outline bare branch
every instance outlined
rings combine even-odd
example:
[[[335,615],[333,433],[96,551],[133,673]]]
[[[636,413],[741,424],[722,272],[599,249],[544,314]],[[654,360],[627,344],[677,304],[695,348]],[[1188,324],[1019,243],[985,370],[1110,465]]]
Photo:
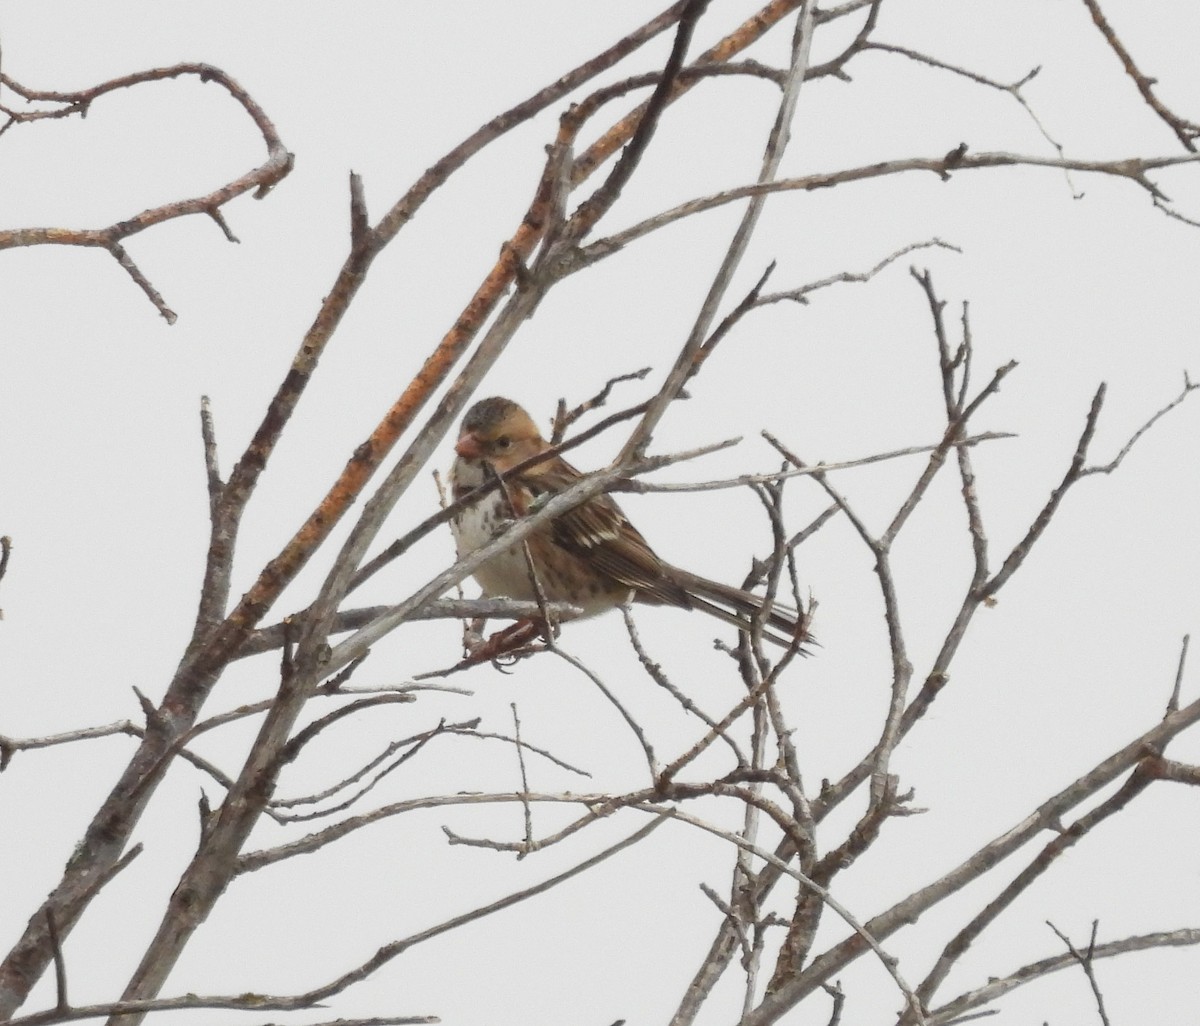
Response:
[[[680,689],[669,680],[659,663],[653,660],[643,646],[630,607],[622,604],[621,611],[629,638],[640,663],[647,674],[657,685],[665,690],[688,712],[693,714],[719,735],[731,748],[739,766],[748,765],[748,761],[735,740],[719,727],[717,723],[702,710]]]
[[[1025,535],[1013,548],[1001,567],[982,588],[981,593],[985,600],[995,595],[1022,564],[1033,547],[1049,525],[1061,502],[1070,489],[1081,477],[1084,471],[1087,454],[1102,408],[1107,387],[1101,383],[1094,396],[1069,467],[1061,481],[1052,491],[1050,496]]]
[[[1200,699],[1161,722],[1095,766],[1048,800],[1023,820],[981,848],[958,866],[932,883],[920,888],[864,925],[868,934],[880,943],[901,927],[913,923],[926,911],[979,877],[1030,840],[1041,830],[1054,827],[1065,813],[1138,763],[1149,749],[1156,750],[1200,719]],[[765,1026],[817,987],[826,982],[865,950],[860,937],[856,936],[839,943],[810,961],[803,971],[765,999],[744,1026]]]
[[[128,720],[119,720],[109,724],[93,727],[79,729],[40,737],[26,738],[16,738],[0,734],[0,770],[6,769],[12,757],[17,751],[40,749],[90,739],[112,736],[118,734],[126,734],[132,736],[142,736],[143,730]]]
[[[1042,120],[1024,96],[1022,88],[1034,79],[1041,71],[1041,67],[1034,67],[1019,79],[1009,83],[1004,83],[978,73],[905,47],[870,41],[864,44],[863,49],[900,55],[918,63],[957,75],[979,84],[1008,94],[1022,107],[1044,139],[1056,150],[1060,158],[1067,157],[1064,148],[1058,140],[1050,134]],[[1072,184],[1072,194],[1078,199],[1081,195]],[[1069,184],[1071,179],[1069,169],[1066,173]]]
[[[1181,692],[1182,683],[1188,650],[1190,642],[1190,635],[1185,635],[1182,642],[1173,687],[1166,711],[1167,716],[1178,710]]]
[[[516,703],[514,702],[509,705],[512,712],[514,728],[515,747],[520,775],[522,797],[529,792],[528,777],[522,747],[520,733],[520,720]],[[533,842],[533,834],[531,804],[523,799],[522,806],[524,825],[524,838],[527,846],[531,846]]]
[[[816,893],[854,932],[853,938],[865,948],[872,950],[892,978],[921,1023],[926,1023],[915,994],[898,972],[898,960],[889,954],[873,936],[869,923],[864,925],[825,889],[769,852],[752,844],[738,834],[731,833],[677,809],[672,809],[669,814],[673,820],[689,824],[725,840],[739,848],[748,852]],[[639,803],[626,806],[662,816],[664,812],[656,806]],[[763,1013],[765,1003],[743,1018],[743,1022],[757,1022]]]
[[[604,386],[594,395],[568,410],[565,398],[560,398],[558,402],[550,439],[552,446],[557,446],[562,443],[567,429],[585,414],[605,405],[615,385],[628,381],[643,380],[650,373],[651,367],[644,367],[639,370],[617,375],[608,379]]]
[[[108,250],[150,299],[169,324],[177,318],[120,244],[125,238],[167,221],[197,214],[216,217],[228,237],[232,236],[216,211],[237,197],[251,191],[261,199],[292,169],[292,156],[285,148],[275,128],[261,107],[237,82],[221,70],[208,64],[186,63],[126,75],[85,90],[67,93],[27,89],[4,74],[3,83],[25,98],[59,104],[56,109],[8,113],[12,123],[87,114],[95,100],[117,90],[169,79],[195,77],[202,82],[215,82],[229,93],[256,125],[268,152],[264,163],[207,194],[154,207],[100,229],[32,228],[0,230],[0,250],[12,247],[49,244],[97,247]]]
[[[1094,972],[1094,961],[1098,920],[1094,920],[1087,952],[1083,953],[1079,952],[1066,935],[1051,923],[1047,922],[1053,932],[1063,941],[1071,955],[1079,963],[1087,978],[1096,1001],[1099,1015],[1103,1026],[1111,1026],[1105,1007],[1102,993]]]
[[[1200,383],[1193,383],[1185,372],[1183,387],[1177,396],[1154,414],[1133,433],[1115,457],[1108,464],[1087,466],[1081,469],[1078,476],[1082,477],[1097,473],[1108,474],[1116,470],[1135,445],[1161,418],[1181,404],[1194,392],[1200,389]]]
[[[913,172],[931,172],[947,179],[953,171],[1025,166],[1078,171],[1129,179],[1153,196],[1162,197],[1162,192],[1146,177],[1149,172],[1198,162],[1200,154],[1176,155],[1149,158],[1131,157],[1116,160],[1098,161],[996,152],[982,152],[951,156],[901,158],[858,167],[730,189],[683,203],[606,238],[595,241],[582,249],[581,260],[592,261],[611,255],[633,242],[680,219],[720,207],[743,199],[793,191],[813,191],[849,183]]]
[[[1149,772],[1157,779],[1187,784],[1193,786],[1200,786],[1200,766],[1190,765],[1160,757],[1148,760],[1147,764]]]
[[[961,254],[962,250],[957,246],[937,238],[909,244],[887,255],[866,271],[858,272],[843,271],[793,289],[762,295],[753,302],[755,307],[765,306],[784,301],[789,301],[805,304],[809,301],[807,297],[813,293],[836,284],[849,283],[867,283],[896,261],[912,252],[929,248],[940,248]]]
[[[552,645],[551,651],[587,677],[619,713],[634,735],[642,749],[646,759],[651,779],[657,779],[659,775],[659,768],[654,750],[641,726],[611,690],[604,683],[600,676],[588,667],[580,660],[566,652],[556,645]]]
[[[325,818],[352,807],[389,775],[420,753],[433,738],[447,733],[469,730],[478,720],[465,725],[460,724],[450,728],[442,724],[420,735],[389,745],[383,753],[346,778],[317,793],[290,799],[272,800],[265,812],[279,823],[305,822]],[[364,784],[337,804],[306,813],[284,812],[302,805],[313,805],[326,800],[362,780],[372,770],[401,749],[401,754]]]
[[[637,480],[621,481],[610,491],[642,494],[666,492],[698,492],[720,490],[774,482],[796,477],[814,476],[836,471],[861,467],[913,455],[935,453],[946,446],[945,440],[935,444],[913,446],[843,461],[806,463],[786,469],[769,472],[744,474],[734,478],[697,482],[653,482]],[[985,442],[1015,438],[1015,434],[1007,432],[984,432],[977,435],[965,437],[953,444],[960,446],[974,446]],[[775,447],[779,441],[765,430],[761,435]]]
[[[67,1010],[70,1006],[67,987],[66,968],[61,945],[61,941],[52,910],[46,909],[47,928],[53,950],[56,990],[56,1010],[60,1011]]]
[[[205,996],[191,994],[170,998],[111,1002],[57,1009],[11,1018],[6,1026],[52,1026],[52,1024],[104,1017],[114,1019],[123,1016],[143,1016],[154,1012],[194,1009],[221,1009],[251,1011],[293,1011],[315,1007],[318,1003],[302,996],[294,997],[250,993],[252,994]],[[352,1020],[340,1019],[328,1026],[376,1026],[389,1026],[393,1024],[429,1024],[441,1022],[436,1016],[410,1016]]]
[[[635,455],[641,455],[668,405],[677,398],[685,381],[689,378],[725,294],[746,250],[765,203],[765,191],[750,194],[750,201],[711,285],[688,338],[667,378],[622,449],[621,460],[626,462]],[[790,129],[799,95],[808,68],[814,24],[812,0],[802,0],[793,37],[792,56],[788,79],[765,150],[758,180],[761,187],[767,185],[775,179],[790,137]]]
[[[369,219],[363,184],[361,176],[355,173],[350,174],[350,215],[351,249],[359,249],[368,245],[370,228]]]
[[[606,180],[571,216],[564,229],[564,238],[573,242],[584,236],[613,205],[632,176],[656,130],[661,114],[670,101],[697,23],[709,4],[709,0],[689,0],[679,17],[672,49],[655,90],[640,110],[637,127]]]
[[[174,324],[177,319],[175,312],[168,307],[160,294],[120,244],[116,242],[112,242],[106,247],[120,265],[143,291],[168,324]]]
[[[847,501],[829,482],[823,473],[813,475],[815,479],[852,524],[874,558],[874,568],[883,601],[891,655],[892,673],[889,708],[881,735],[871,754],[862,761],[864,766],[869,762],[871,769],[871,808],[866,815],[870,818],[877,814],[875,810],[888,804],[889,784],[888,764],[893,750],[903,735],[903,714],[913,670],[904,637],[894,576],[890,561],[890,549],[901,524],[906,505],[916,502],[913,497],[924,494],[949,445],[945,442],[934,451],[924,473],[885,534],[875,539]],[[768,439],[787,460],[797,466],[804,466],[804,462],[770,435]]]
[[[992,1002],[1016,988],[1052,973],[1076,965],[1077,961],[1071,954],[1065,953],[1028,964],[1005,976],[993,978],[986,984],[930,1012],[928,1020],[929,1026],[946,1026],[955,1021],[962,1021],[963,1014]],[[1096,946],[1091,953],[1093,959],[1114,957],[1132,952],[1171,947],[1186,947],[1200,944],[1200,929],[1191,928],[1133,936]]]
[[[539,614],[538,603],[501,598],[455,599],[441,598],[432,600],[413,610],[406,619],[412,621],[474,618],[495,619],[523,619]],[[234,657],[238,660],[281,648],[284,644],[285,624],[279,623],[251,632]],[[389,612],[393,606],[368,606],[339,612],[329,630],[330,636],[359,629]],[[580,614],[581,608],[565,603],[548,603],[547,608],[557,619],[569,619]]]
[[[663,824],[671,816],[660,812],[655,819],[619,842],[563,872],[540,883],[458,916],[403,939],[384,945],[369,959],[354,969],[301,997],[311,1005],[323,1000],[370,976],[381,967],[418,944],[536,896],[584,872],[642,840]]]
[[[202,396],[200,406],[201,433],[207,482],[211,523],[215,525],[219,519],[220,503],[224,485],[220,473],[215,429],[209,396]]]
[[[1155,773],[1146,766],[1149,760],[1140,764],[1118,790],[1105,801],[1059,832],[1001,892],[998,896],[986,905],[945,947],[936,964],[916,990],[924,1007],[930,1007],[935,993],[956,963],[979,937],[1015,900],[1052,867],[1055,862],[1096,826],[1121,811],[1151,783]]]
[[[1156,81],[1139,70],[1132,57],[1105,17],[1097,0],[1083,0],[1097,27],[1121,62],[1127,73],[1134,81],[1143,98],[1149,106],[1171,129],[1184,147],[1192,152],[1196,151],[1195,139],[1200,135],[1200,126],[1175,115],[1158,99],[1153,90]]]

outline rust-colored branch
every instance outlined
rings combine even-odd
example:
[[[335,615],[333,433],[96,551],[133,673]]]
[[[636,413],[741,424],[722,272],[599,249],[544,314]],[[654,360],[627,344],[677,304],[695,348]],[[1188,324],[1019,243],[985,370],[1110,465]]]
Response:
[[[159,717],[88,829],[62,879],[0,967],[0,1019],[21,1005],[52,957],[44,913],[52,908],[61,933],[67,934],[91,898],[88,882],[117,860],[164,768],[174,739],[188,730],[221,672],[246,637],[356,499],[363,486],[471,341],[540,237],[540,222],[527,220],[445,339],[438,345],[412,383],[353,457],[326,497],[281,552],[267,564],[256,581],[224,620],[214,625],[210,613],[225,608],[230,558],[243,511],[325,348],[365,278],[374,257],[410,219],[426,198],[483,146],[618,60],[673,23],[685,6],[679,2],[601,54],[484,127],[432,167],[370,232],[356,231],[348,257],[307,333],[257,432],[225,484],[211,533],[204,592],[192,639],[159,710]],[[224,193],[212,194],[196,207],[210,214]],[[130,223],[137,230],[147,227],[153,211]],[[98,237],[91,244],[107,246],[109,239]],[[269,180],[256,180],[260,195]],[[13,244],[37,241],[17,236]],[[242,187],[242,178],[225,189]],[[281,145],[276,159],[287,157]]]
[[[579,207],[566,226],[564,234],[568,239],[578,239],[585,235],[613,205],[632,176],[656,129],[661,115],[671,100],[697,23],[708,6],[709,0],[690,0],[679,20],[671,52],[652,95],[640,109],[641,115],[631,138],[605,182]]]
[[[802,0],[773,0],[698,58],[696,63],[723,63],[730,60],[764,35],[767,31],[800,6]],[[640,124],[649,100],[616,123],[574,161],[571,179],[573,185],[578,185],[589,177],[597,167],[626,145]],[[684,78],[675,82],[670,91],[666,103],[673,102],[692,88],[697,80]]]

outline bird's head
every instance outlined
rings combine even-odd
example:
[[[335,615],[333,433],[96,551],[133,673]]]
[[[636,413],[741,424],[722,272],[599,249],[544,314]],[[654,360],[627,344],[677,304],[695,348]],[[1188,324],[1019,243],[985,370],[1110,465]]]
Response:
[[[498,396],[481,400],[471,407],[463,419],[455,451],[460,458],[473,462],[486,462],[502,473],[546,448],[546,444],[535,424],[523,408],[510,400]]]

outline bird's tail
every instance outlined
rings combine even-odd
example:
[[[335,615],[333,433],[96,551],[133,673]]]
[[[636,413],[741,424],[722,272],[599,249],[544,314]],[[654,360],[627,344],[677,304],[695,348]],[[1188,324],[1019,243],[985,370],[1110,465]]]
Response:
[[[766,603],[765,597],[727,585],[672,567],[672,575],[686,591],[693,607],[708,613],[744,631],[749,631],[754,618],[760,615]],[[798,641],[801,646],[814,642],[814,637],[807,631],[807,615],[785,604],[773,601],[763,620],[763,637],[780,646],[789,647]],[[802,646],[799,654],[810,654]]]

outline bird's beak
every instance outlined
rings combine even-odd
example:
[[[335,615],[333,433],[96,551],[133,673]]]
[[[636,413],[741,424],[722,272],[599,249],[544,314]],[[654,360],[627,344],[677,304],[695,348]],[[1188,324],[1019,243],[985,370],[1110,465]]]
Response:
[[[473,432],[464,432],[459,438],[455,446],[455,451],[457,455],[465,459],[474,460],[480,459],[485,453],[478,437]]]

